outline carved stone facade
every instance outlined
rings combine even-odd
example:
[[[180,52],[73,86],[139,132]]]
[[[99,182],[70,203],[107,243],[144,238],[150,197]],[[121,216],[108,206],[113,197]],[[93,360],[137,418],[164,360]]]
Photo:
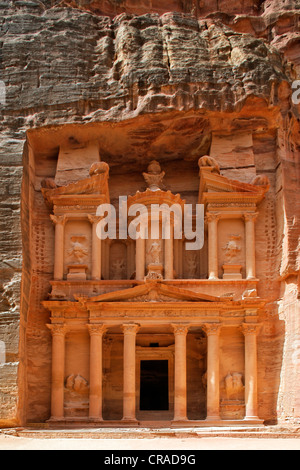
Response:
[[[101,162],[93,164],[88,177],[63,185],[42,185],[42,192],[55,228],[54,267],[49,298],[42,304],[51,314],[49,326],[52,334],[52,385],[50,422],[96,422],[106,426],[135,425],[150,423],[194,426],[245,423],[262,425],[264,417],[259,415],[258,407],[257,342],[260,324],[260,315],[266,303],[257,293],[260,281],[256,277],[255,222],[260,216],[260,205],[268,190],[268,185],[247,184],[222,176],[216,159],[202,157],[199,162],[199,186],[197,203],[204,208],[203,219],[204,243],[199,250],[187,250],[184,228],[185,218],[178,219],[174,206],[184,213],[187,202],[164,186],[163,178],[168,176],[157,161],[151,162],[144,176],[146,188],[129,196],[126,205],[126,238],[120,217],[113,239],[100,239],[99,228],[105,217],[99,215],[98,207],[111,202],[108,164]],[[131,239],[129,225],[138,227],[139,238]],[[136,203],[144,206],[146,212],[133,214]],[[191,221],[195,219],[194,206]]]

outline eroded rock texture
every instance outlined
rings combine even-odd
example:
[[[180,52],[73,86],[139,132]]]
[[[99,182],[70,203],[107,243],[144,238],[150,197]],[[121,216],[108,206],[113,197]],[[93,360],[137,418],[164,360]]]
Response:
[[[110,164],[119,194],[122,181],[117,175],[131,172],[129,163],[135,162],[141,170],[149,159],[159,157],[174,169],[186,166],[192,176],[198,157],[208,154],[218,158],[223,175],[249,182],[257,175],[267,174],[271,184],[264,206],[265,220],[257,226],[257,247],[258,277],[263,281],[260,296],[269,300],[260,341],[260,353],[265,359],[259,368],[260,383],[266,384],[260,392],[260,414],[269,422],[298,420],[300,416],[299,367],[300,328],[299,319],[299,198],[300,176],[299,151],[300,146],[299,107],[291,101],[291,84],[299,75],[299,1],[193,1],[63,1],[2,1],[0,5],[0,78],[6,84],[6,106],[0,106],[0,215],[0,339],[6,346],[5,364],[0,364],[0,424],[7,425],[18,422],[46,420],[49,415],[50,366],[49,361],[50,336],[45,326],[48,314],[41,307],[41,300],[47,298],[53,267],[47,237],[52,230],[40,191],[41,179],[54,176],[59,145],[77,139],[99,139],[101,157]],[[191,191],[197,190],[196,181],[191,178]],[[177,181],[175,190],[184,191]]]

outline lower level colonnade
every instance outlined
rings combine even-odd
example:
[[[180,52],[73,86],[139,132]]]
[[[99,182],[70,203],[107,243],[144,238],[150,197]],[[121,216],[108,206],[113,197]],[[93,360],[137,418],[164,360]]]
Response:
[[[91,323],[87,325],[90,338],[90,366],[89,389],[89,413],[86,419],[92,423],[109,423],[104,421],[102,412],[103,402],[103,338],[110,326],[105,324]],[[175,324],[171,324],[174,336],[174,413],[172,425],[198,424],[194,421],[189,421],[187,415],[187,398],[189,384],[187,378],[187,337],[190,325],[182,323]],[[207,339],[207,392],[206,396],[207,414],[206,420],[199,421],[199,425],[205,422],[218,424],[222,421],[220,417],[220,333],[222,329],[222,323],[216,322],[199,325],[206,335]],[[124,425],[139,425],[136,415],[137,391],[136,376],[136,339],[141,325],[134,323],[126,323],[122,325],[123,339],[123,418],[120,423]],[[261,326],[257,323],[242,323],[238,328],[242,331],[244,338],[245,368],[244,388],[245,414],[243,422],[261,424],[262,420],[258,419],[257,372],[257,335]],[[65,340],[69,330],[66,323],[47,325],[52,335],[52,374],[51,397],[51,417],[49,422],[66,422],[64,411],[65,365]],[[224,419],[223,423],[230,422]]]

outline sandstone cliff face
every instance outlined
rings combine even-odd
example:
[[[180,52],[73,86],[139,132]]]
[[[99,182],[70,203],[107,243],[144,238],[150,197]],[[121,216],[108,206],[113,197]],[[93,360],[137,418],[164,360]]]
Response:
[[[299,392],[294,385],[297,381],[300,326],[298,321],[299,223],[300,209],[296,204],[300,184],[299,143],[299,108],[291,102],[291,81],[296,79],[299,67],[299,1],[214,1],[97,1],[59,2],[15,1],[1,0],[0,5],[0,79],[6,83],[6,107],[0,106],[0,210],[1,218],[0,259],[0,339],[6,346],[5,364],[0,365],[0,424],[12,424],[28,415],[34,420],[47,419],[46,399],[36,402],[40,383],[36,376],[35,355],[48,351],[50,335],[45,330],[46,314],[37,307],[46,296],[52,267],[48,259],[45,236],[36,228],[40,217],[46,217],[39,191],[40,178],[53,174],[53,162],[60,139],[67,138],[56,131],[58,125],[69,124],[70,129],[80,133],[76,125],[85,124],[91,133],[100,132],[103,137],[102,155],[116,167],[126,162],[127,155],[142,166],[147,158],[160,155],[167,160],[172,154],[176,161],[198,157],[223,147],[222,135],[233,135],[233,144],[226,142],[230,162],[224,160],[222,172],[249,182],[254,175],[264,173],[270,177],[271,189],[265,203],[266,222],[258,228],[258,261],[261,267],[259,274],[263,282],[261,295],[270,299],[262,349],[269,356],[270,364],[262,367],[259,374],[270,379],[261,404],[267,419],[298,419],[300,415]],[[110,131],[113,125],[122,135],[122,150]],[[29,249],[29,232],[36,237],[35,254]],[[45,147],[40,148],[37,141],[42,135]],[[49,392],[46,385],[40,394],[46,397]],[[32,285],[37,278],[40,283],[33,292]],[[246,148],[247,162],[240,163]],[[26,132],[31,136],[24,150]],[[20,206],[23,167],[22,211]],[[22,255],[21,213],[23,233],[23,260]],[[36,214],[29,212],[35,203]],[[97,122],[104,126],[93,130]],[[265,233],[268,237],[266,258]],[[44,384],[49,380],[46,370]],[[277,348],[278,355],[269,352]],[[37,135],[32,129],[41,129]],[[23,265],[22,296],[21,275]]]

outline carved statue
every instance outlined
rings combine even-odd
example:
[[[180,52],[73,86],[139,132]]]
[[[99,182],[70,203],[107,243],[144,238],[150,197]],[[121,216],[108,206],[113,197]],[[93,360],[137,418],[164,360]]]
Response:
[[[43,180],[42,179],[41,186],[44,189],[56,189],[57,187],[56,183],[55,183],[54,179],[48,178],[47,178]]]
[[[219,175],[220,171],[220,167],[216,160],[212,157],[208,156],[204,156],[199,159],[198,164],[200,169],[204,167],[210,167],[212,168],[212,172],[218,173]]]
[[[160,263],[161,248],[159,244],[157,242],[153,242],[149,250],[147,252],[148,260],[149,258],[150,262],[149,264],[159,265]]]
[[[195,256],[190,256],[187,258],[187,262],[188,276],[190,279],[195,279],[197,276],[197,261]]]
[[[89,173],[90,177],[106,173],[109,169],[109,165],[105,162],[95,162],[91,167]]]
[[[125,264],[123,260],[118,259],[114,261],[112,265],[113,279],[114,280],[122,279],[122,278],[124,274]]]
[[[243,376],[241,373],[235,372],[233,373],[229,373],[225,378],[225,389],[227,397],[227,399],[237,399],[239,395],[244,389],[243,380]]]
[[[161,189],[162,184],[164,176],[165,176],[165,172],[161,171],[161,169],[160,165],[157,161],[153,160],[149,165],[147,170],[148,172],[147,173],[143,173],[143,176],[150,190],[155,191]]]
[[[264,175],[257,175],[259,176],[255,176],[251,182],[251,184],[259,186],[264,186],[268,187],[270,186],[270,182],[268,176]]]
[[[68,251],[68,255],[72,257],[75,260],[81,264],[85,257],[86,258],[88,254],[88,250],[84,247],[83,242],[87,238],[83,237],[71,237],[71,247]]]
[[[240,252],[241,252],[241,248],[237,241],[241,239],[241,236],[239,235],[231,235],[229,240],[227,244],[223,247],[223,249],[225,252],[225,256],[230,260],[237,257]]]
[[[75,374],[72,374],[66,378],[66,389],[79,393],[86,392],[88,389],[88,383],[83,377],[78,374],[75,377]]]

